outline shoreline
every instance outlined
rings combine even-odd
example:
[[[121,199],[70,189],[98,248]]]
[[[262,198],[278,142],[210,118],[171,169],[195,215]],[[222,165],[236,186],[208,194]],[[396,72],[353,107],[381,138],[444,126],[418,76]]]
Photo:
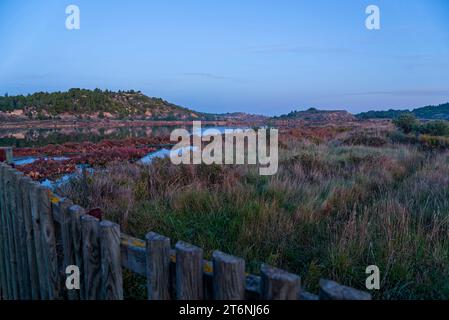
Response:
[[[164,126],[175,126],[192,125],[192,121],[198,121],[196,120],[188,120],[169,121],[159,120],[161,121],[153,120],[120,120],[98,121],[64,121],[42,120],[29,120],[31,121],[13,122],[6,122],[0,123],[0,129],[52,129],[75,128],[108,128],[131,127],[140,127],[151,126],[155,127]],[[217,121],[213,120],[201,120],[202,125],[244,125],[259,124],[263,121],[258,122],[256,121],[237,121],[221,120]]]

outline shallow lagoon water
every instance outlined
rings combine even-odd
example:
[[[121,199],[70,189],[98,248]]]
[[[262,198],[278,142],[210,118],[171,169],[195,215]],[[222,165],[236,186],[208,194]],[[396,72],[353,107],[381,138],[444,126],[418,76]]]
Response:
[[[138,127],[122,128],[116,128],[120,134],[113,130],[108,130],[109,135],[103,134],[107,131],[98,130],[94,132],[100,136],[94,136],[94,141],[111,138],[142,137],[154,133],[153,129],[160,131],[170,129],[165,133],[168,134],[173,130],[177,128],[173,126],[167,127],[143,128]],[[62,143],[70,141],[80,141],[83,137],[88,136],[90,131],[80,131],[84,133],[79,137],[73,135],[74,133],[63,132],[64,130],[53,129],[49,131],[43,131],[46,133],[45,138],[46,144],[59,142],[52,141],[52,137],[57,136]],[[223,134],[228,129],[240,129],[244,130],[249,128],[226,126],[205,126],[192,131],[192,127],[181,127],[196,135],[206,135]],[[65,175],[54,181],[46,179],[41,182],[42,185],[53,190],[57,187],[69,182],[71,178],[82,172],[82,166],[80,165],[75,173]],[[33,146],[42,145],[42,141],[38,139],[36,144],[36,136],[31,134],[15,134],[15,143],[21,146]],[[143,164],[150,164],[154,159],[163,158],[169,158],[171,150],[163,148],[146,155],[136,162]],[[64,156],[52,157],[37,157],[31,156],[29,157],[22,157],[14,159],[14,164],[18,166],[30,164],[40,159],[49,160],[62,161],[70,159]],[[182,154],[183,152],[196,150],[196,147],[190,146],[177,149],[178,154]],[[11,137],[5,138],[6,136],[0,137],[0,145],[12,140]],[[90,174],[94,171],[91,167],[89,169]],[[32,139],[27,140],[27,137],[35,137]],[[17,137],[21,141],[17,142]]]
[[[61,156],[59,157],[24,157],[16,158],[13,160],[13,164],[18,166],[23,165],[31,164],[40,159],[47,161],[48,160],[61,161],[68,160],[71,158]]]
[[[25,147],[36,147],[45,146],[51,144],[62,144],[68,142],[80,142],[89,141],[94,143],[105,139],[116,140],[131,138],[138,138],[161,135],[169,135],[174,130],[178,128],[182,128],[191,132],[193,126],[152,126],[140,127],[95,128],[61,128],[37,129],[33,128],[3,129],[0,128],[0,146]],[[223,133],[227,129],[236,129],[242,127],[232,126],[217,126],[210,125],[201,127],[202,132],[211,129],[215,129]]]

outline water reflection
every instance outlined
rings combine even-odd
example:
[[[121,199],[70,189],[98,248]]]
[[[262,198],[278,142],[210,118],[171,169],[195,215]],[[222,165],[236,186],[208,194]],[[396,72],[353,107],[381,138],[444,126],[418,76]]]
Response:
[[[163,126],[156,126],[154,127],[127,127],[105,128],[64,128],[42,129],[0,129],[0,146],[12,146],[17,148],[22,147],[36,147],[45,146],[51,144],[62,144],[68,142],[82,142],[87,141],[94,142],[98,142],[105,139],[116,140],[128,138],[135,138],[162,135],[168,135],[175,127]]]
[[[87,141],[94,142],[98,142],[105,139],[113,140],[117,140],[129,138],[140,138],[152,136],[168,136],[175,128],[183,128],[191,132],[192,126],[149,126],[143,127],[133,126],[131,127],[97,128],[60,128],[42,129],[38,128],[16,129],[0,129],[0,146],[12,146],[17,148],[24,147],[39,147],[51,144],[62,144],[68,142],[82,142]],[[232,126],[216,126],[210,125],[201,127],[202,132],[212,128],[224,133],[224,129],[234,129],[238,128],[243,129],[247,128]],[[196,131],[194,134],[198,134]]]

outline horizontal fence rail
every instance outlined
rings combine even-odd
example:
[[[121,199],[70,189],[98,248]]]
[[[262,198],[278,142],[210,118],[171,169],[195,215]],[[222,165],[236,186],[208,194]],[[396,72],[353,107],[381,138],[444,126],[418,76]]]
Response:
[[[204,260],[202,248],[180,241],[174,244],[166,237],[150,231],[144,241],[121,233],[119,225],[106,220],[99,220],[68,199],[61,198],[5,163],[0,163],[0,298],[8,300],[38,300],[57,299],[80,300],[123,300],[123,286],[122,267],[146,278],[148,300],[199,300],[203,299],[232,300],[254,299],[307,300],[329,299],[334,300],[371,300],[369,293],[341,285],[329,280],[320,280],[320,290],[318,296],[302,290],[300,276],[263,264],[260,269],[260,276],[245,273],[245,260],[219,251],[213,252],[212,261]],[[77,266],[80,272],[79,288],[73,287],[70,273],[66,273],[68,266]]]

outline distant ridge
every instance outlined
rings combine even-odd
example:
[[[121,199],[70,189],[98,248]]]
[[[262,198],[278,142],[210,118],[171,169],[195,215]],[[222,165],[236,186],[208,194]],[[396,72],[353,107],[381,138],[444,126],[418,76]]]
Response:
[[[284,115],[272,117],[271,119],[276,121],[289,120],[300,120],[312,122],[335,122],[352,121],[356,120],[355,116],[344,110],[319,110],[315,108],[310,108],[304,111],[298,111],[296,110]]]
[[[241,112],[232,112],[234,113],[214,114],[216,117],[225,119],[229,121],[234,121],[253,122],[260,122],[269,119],[269,117],[261,115],[256,114],[252,114]]]
[[[394,119],[398,117],[404,113],[410,113],[414,114],[418,118],[422,119],[437,120],[449,120],[449,103],[446,103],[435,106],[431,105],[411,110],[397,110],[391,109],[387,111],[370,111],[357,114],[356,117],[359,119]]]

